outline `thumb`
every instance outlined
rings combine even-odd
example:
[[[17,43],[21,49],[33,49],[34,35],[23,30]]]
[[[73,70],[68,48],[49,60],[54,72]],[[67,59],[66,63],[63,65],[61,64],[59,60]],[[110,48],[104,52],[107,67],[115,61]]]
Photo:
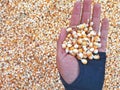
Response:
[[[57,55],[60,56],[64,54],[66,54],[64,49],[62,48],[62,44],[65,39],[67,34],[66,29],[61,29],[61,34],[60,32],[59,38],[57,42]]]

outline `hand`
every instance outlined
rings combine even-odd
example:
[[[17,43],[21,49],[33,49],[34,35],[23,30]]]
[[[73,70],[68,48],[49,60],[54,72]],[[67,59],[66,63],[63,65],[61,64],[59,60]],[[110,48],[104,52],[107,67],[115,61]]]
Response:
[[[62,49],[62,44],[65,39],[67,34],[65,29],[62,29],[57,43],[57,63],[58,69],[63,79],[69,84],[71,84],[78,76],[80,72],[79,63],[78,65],[78,60],[74,57],[66,53],[64,49]],[[82,23],[87,23],[88,20],[90,20],[91,14],[91,0],[84,0],[83,4],[82,2],[76,2],[73,9],[71,20],[70,22],[70,26],[74,26],[79,24]],[[99,52],[104,52],[106,51],[107,37],[109,24],[108,19],[104,18],[101,23],[102,23],[100,30],[101,30],[101,42],[102,46],[103,47],[99,48]],[[100,20],[101,8],[100,4],[94,4],[92,19],[92,20],[94,23],[93,27],[96,32],[98,32],[100,24]],[[83,10],[82,7],[82,3],[83,5]]]

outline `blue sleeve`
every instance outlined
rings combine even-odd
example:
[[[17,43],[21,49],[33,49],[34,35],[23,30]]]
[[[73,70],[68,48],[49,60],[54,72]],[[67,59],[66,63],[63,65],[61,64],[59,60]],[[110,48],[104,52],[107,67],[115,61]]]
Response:
[[[103,85],[104,81],[105,70],[106,54],[105,52],[99,52],[100,58],[100,60],[89,60],[87,65],[82,64],[81,61],[78,60],[79,65],[80,69],[80,72],[78,76],[74,82],[70,84],[67,84],[64,80],[60,74],[60,78],[65,88],[65,90],[102,90]]]

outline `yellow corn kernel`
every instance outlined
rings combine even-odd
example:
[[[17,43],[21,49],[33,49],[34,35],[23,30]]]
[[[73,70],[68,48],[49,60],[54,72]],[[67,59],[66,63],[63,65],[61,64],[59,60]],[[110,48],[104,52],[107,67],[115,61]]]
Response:
[[[99,49],[101,47],[101,43],[95,42],[94,41],[94,46],[97,46]]]
[[[91,41],[89,44],[89,47],[93,47],[93,43]]]
[[[66,44],[62,44],[62,48],[65,49],[66,48]]]
[[[69,52],[69,48],[67,47],[65,50],[66,54],[67,53]]]
[[[100,56],[98,55],[94,55],[94,59],[100,59]]]
[[[74,47],[70,47],[69,50],[74,50]]]
[[[87,53],[86,51],[87,56],[91,56],[92,54],[92,52],[88,50]]]
[[[95,56],[92,55],[88,56],[88,59],[92,60],[94,57]]]
[[[79,47],[78,44],[75,44],[74,47],[75,48],[77,49]]]
[[[85,41],[83,41],[82,44],[83,46],[87,46],[87,42]]]
[[[69,33],[67,36],[69,38],[73,36]]]
[[[79,60],[83,59],[77,55],[77,59]]]
[[[93,46],[91,49],[90,47],[90,51],[93,52],[94,50]]]
[[[87,58],[87,56],[86,52],[83,52],[83,58]]]
[[[93,30],[93,29],[90,25],[89,30]]]
[[[87,36],[88,35],[84,34],[83,33],[82,38],[86,38]]]
[[[78,53],[77,56],[82,59],[83,57],[83,53]]]
[[[82,39],[80,38],[78,38],[77,43],[80,44],[82,43]]]
[[[68,32],[72,32],[72,28],[67,28],[66,31]]]
[[[77,49],[73,49],[73,53],[77,54],[78,52],[78,50]]]
[[[77,33],[78,37],[81,37],[83,35],[81,33]]]
[[[82,30],[85,28],[85,23],[81,24],[76,27]]]
[[[76,53],[73,52],[73,50],[70,50],[69,52],[72,56],[76,56]]]
[[[79,52],[83,52],[83,49],[78,49]]]
[[[94,49],[98,49],[98,46],[93,46]]]
[[[87,64],[87,60],[85,59],[81,59],[81,61],[83,64]]]
[[[73,44],[69,43],[68,42],[67,47],[72,47],[72,45]]]
[[[91,30],[89,34],[92,35],[96,35],[96,32],[92,30]]]
[[[94,39],[94,41],[100,42],[100,37],[99,36],[95,36]]]
[[[77,43],[77,40],[75,39],[73,39],[72,42],[73,45]]]
[[[94,49],[94,53],[97,54],[98,54],[98,49]]]
[[[88,28],[84,28],[84,31],[87,32],[88,30]]]

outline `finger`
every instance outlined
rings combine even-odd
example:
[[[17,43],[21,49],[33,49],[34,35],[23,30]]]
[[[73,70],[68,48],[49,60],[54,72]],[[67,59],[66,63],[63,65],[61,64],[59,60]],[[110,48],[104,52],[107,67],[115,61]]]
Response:
[[[70,26],[75,26],[79,24],[80,22],[80,17],[82,9],[81,5],[82,7],[82,3],[78,1],[74,4],[73,12],[72,10],[72,15],[70,21]]]
[[[100,20],[101,10],[101,5],[99,4],[95,4],[93,10],[93,15],[92,19],[94,24],[93,25],[93,29],[98,33],[100,26],[99,28],[100,24]]]
[[[101,45],[102,45],[100,49],[99,47],[99,52],[105,52],[106,50],[107,42],[107,38],[109,26],[109,22],[108,19],[104,18],[102,22],[101,31]]]
[[[82,15],[82,19],[81,23],[87,23],[90,18],[91,10],[91,0],[84,0],[83,4],[83,8],[82,13],[83,11]]]
[[[65,54],[65,50],[62,48],[62,44],[66,37],[67,33],[65,29],[62,29],[58,40],[57,43],[57,55],[61,56],[61,55]]]

